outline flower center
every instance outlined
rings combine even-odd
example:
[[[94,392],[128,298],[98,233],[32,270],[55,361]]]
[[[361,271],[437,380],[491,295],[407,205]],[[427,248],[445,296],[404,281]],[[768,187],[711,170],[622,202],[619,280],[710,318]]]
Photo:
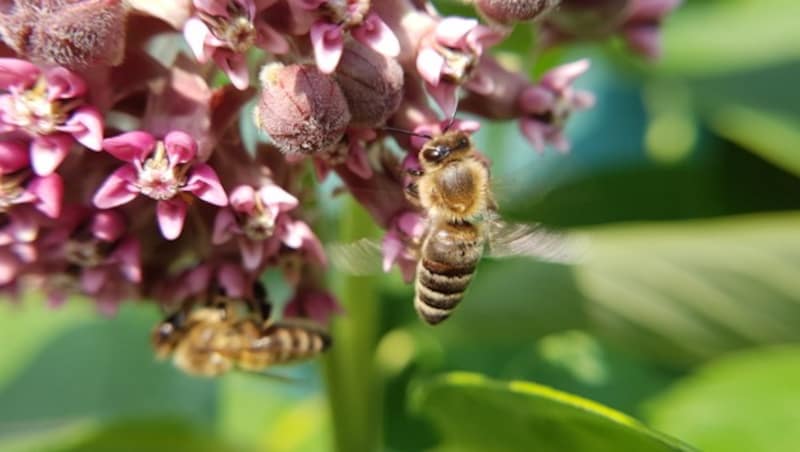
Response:
[[[16,93],[11,92],[10,110],[7,114],[7,121],[16,126],[34,135],[47,135],[56,131],[59,126],[64,124],[71,109],[75,108],[79,101],[75,100],[67,101],[59,100],[51,101],[47,99],[47,85],[45,79],[41,77],[31,89]]]
[[[144,164],[139,171],[138,180],[138,188],[141,193],[156,200],[167,200],[172,198],[177,195],[185,183],[185,173],[188,168],[188,165],[181,166],[172,164],[169,160],[163,142],[159,141],[156,146],[156,150],[154,154],[144,162]]]
[[[254,241],[262,241],[272,236],[274,232],[276,218],[272,214],[270,210],[265,208],[260,198],[257,194],[255,200],[256,206],[254,214],[246,217],[242,228],[248,238]]]
[[[103,263],[106,259],[106,244],[94,239],[83,240],[71,239],[64,244],[64,255],[66,260],[71,263],[81,267],[94,267]]]
[[[370,8],[370,0],[328,0],[324,5],[325,11],[332,19],[333,22],[349,27],[356,27],[362,23]]]
[[[227,8],[229,15],[228,17],[218,16],[213,16],[202,12],[198,12],[199,16],[208,26],[214,36],[225,44],[236,53],[244,53],[252,47],[256,38],[256,31],[251,19],[243,8],[235,2],[230,2]]]
[[[459,85],[468,80],[472,75],[477,65],[478,56],[473,53],[465,52],[445,46],[437,45],[436,50],[445,58],[445,65],[443,71],[443,79],[448,82]]]

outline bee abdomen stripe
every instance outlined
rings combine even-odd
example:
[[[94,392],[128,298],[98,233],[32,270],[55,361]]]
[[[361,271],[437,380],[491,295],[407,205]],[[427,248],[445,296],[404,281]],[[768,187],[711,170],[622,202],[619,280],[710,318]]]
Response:
[[[440,262],[427,259],[422,259],[422,267],[433,274],[454,277],[459,277],[467,275],[472,275],[475,271],[476,266],[474,261],[467,265],[452,265],[454,264]]]
[[[440,309],[426,305],[419,298],[415,298],[415,307],[420,316],[428,323],[434,325],[439,323],[448,318],[451,314],[451,310]]]
[[[463,299],[463,292],[448,294],[440,293],[421,285],[417,289],[417,296],[421,302],[431,307],[439,309],[451,310]]]
[[[446,294],[461,293],[467,288],[472,278],[472,274],[457,276],[445,276],[432,273],[428,269],[421,267],[417,276],[419,283],[430,289],[439,293]]]

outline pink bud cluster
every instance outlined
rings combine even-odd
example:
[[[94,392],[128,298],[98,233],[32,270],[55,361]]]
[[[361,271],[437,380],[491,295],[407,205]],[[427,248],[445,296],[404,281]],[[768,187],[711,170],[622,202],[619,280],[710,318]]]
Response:
[[[424,0],[69,0],[18,0],[0,7],[0,189],[0,288],[12,296],[27,288],[42,290],[55,305],[74,293],[93,298],[104,312],[112,312],[121,300],[145,298],[165,304],[183,303],[221,290],[231,296],[252,297],[253,284],[268,268],[278,267],[295,291],[285,311],[324,322],[341,308],[323,285],[328,256],[314,231],[322,228],[310,200],[315,189],[303,175],[311,168],[319,181],[333,173],[387,232],[382,242],[384,271],[397,264],[409,280],[417,258],[412,246],[424,233],[424,215],[408,203],[403,191],[423,140],[392,129],[435,135],[451,127],[474,133],[480,122],[452,120],[457,108],[483,118],[516,120],[524,136],[540,151],[551,145],[562,152],[569,148],[562,130],[573,113],[593,105],[592,94],[573,88],[573,81],[590,68],[586,59],[554,67],[536,81],[502,65],[491,52],[518,22],[533,21],[547,45],[620,33],[636,52],[657,54],[657,26],[678,0],[478,0],[474,7],[486,24],[473,17],[446,17]],[[238,126],[240,120],[251,121],[268,136],[248,152]],[[253,115],[242,113],[251,99],[257,103]],[[391,137],[402,151],[387,145]]]

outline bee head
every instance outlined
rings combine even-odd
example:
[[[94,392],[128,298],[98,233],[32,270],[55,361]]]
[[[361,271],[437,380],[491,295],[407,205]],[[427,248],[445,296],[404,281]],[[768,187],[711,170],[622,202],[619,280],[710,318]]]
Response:
[[[186,319],[186,314],[182,310],[176,312],[157,324],[152,333],[151,340],[158,358],[163,359],[167,357],[172,352],[179,341],[183,336]]]
[[[471,140],[466,132],[455,130],[445,133],[428,141],[423,147],[419,154],[419,159],[422,165],[429,168],[442,165],[450,161],[462,158],[472,150]]]

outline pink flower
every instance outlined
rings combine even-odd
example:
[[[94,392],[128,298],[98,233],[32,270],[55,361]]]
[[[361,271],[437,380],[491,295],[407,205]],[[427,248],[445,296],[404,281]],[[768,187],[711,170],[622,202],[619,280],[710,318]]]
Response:
[[[179,131],[173,131],[167,134],[163,141],[156,141],[154,137],[144,131],[134,131],[103,140],[103,148],[118,159],[128,162],[110,175],[96,192],[93,199],[94,205],[102,209],[108,209],[128,203],[141,194],[157,201],[156,207],[158,223],[163,236],[169,240],[173,240],[180,236],[189,205],[186,195],[191,194],[208,203],[219,206],[227,206],[227,196],[214,170],[207,164],[196,161],[197,144],[191,136]]]
[[[388,272],[395,263],[398,267],[407,283],[414,279],[418,258],[417,251],[426,227],[425,219],[416,211],[406,211],[394,218],[382,241],[383,265],[384,272]]]
[[[422,124],[416,127],[413,131],[415,135],[411,137],[411,144],[415,151],[421,149],[429,139],[423,136],[433,137],[438,136],[449,130],[459,130],[471,134],[478,131],[480,127],[480,122],[472,120],[452,120],[448,119],[438,123],[430,124]]]
[[[43,71],[27,61],[11,58],[0,58],[0,132],[23,132],[33,139],[30,148],[32,167],[37,174],[44,176],[51,174],[64,159],[75,141],[93,150],[100,150],[103,130],[102,116],[95,108],[83,104],[87,86],[80,77],[66,69],[57,67]]]
[[[247,185],[240,185],[231,192],[229,198],[230,204],[228,208],[219,210],[215,220],[212,242],[217,245],[225,243],[236,236],[242,258],[243,266],[248,270],[253,271],[261,265],[264,257],[266,241],[274,235],[279,225],[279,215],[295,208],[298,204],[298,200],[293,196],[274,183],[269,182],[257,188]]]
[[[328,323],[332,315],[344,312],[333,296],[329,292],[318,289],[299,288],[293,297],[287,304],[284,310],[284,317],[297,317],[308,318],[324,325]]]
[[[576,78],[588,70],[590,62],[584,59],[578,61],[562,65],[552,69],[543,75],[538,85],[532,86],[523,91],[519,99],[520,108],[525,115],[520,121],[520,130],[538,151],[543,151],[546,144],[551,144],[560,151],[564,152],[569,149],[569,144],[564,137],[562,132],[566,122],[574,111],[586,109],[592,106],[595,100],[591,92],[574,90],[572,84]]]
[[[256,2],[252,0],[193,0],[196,12],[185,24],[183,29],[185,38],[198,61],[203,62],[213,60],[228,76],[235,87],[239,89],[246,89],[249,84],[249,76],[246,58],[246,53],[253,45],[277,54],[286,53],[290,48],[285,38],[264,21],[258,19]],[[271,5],[276,0],[268,0],[259,5],[263,9]]]
[[[321,10],[323,17],[315,22],[311,27],[310,37],[314,51],[317,66],[323,73],[332,73],[337,67],[343,51],[346,30],[357,40],[378,52],[390,57],[397,57],[400,52],[400,46],[396,36],[377,14],[369,12],[369,1],[359,0],[329,0],[325,1],[313,0],[293,0],[302,8],[308,10]]]
[[[477,20],[457,17],[449,17],[440,21],[433,31],[431,36],[424,38],[417,55],[416,62],[416,69],[425,81],[427,90],[442,109],[445,116],[453,116],[456,106],[456,91],[458,87],[463,86],[470,90],[478,92],[486,92],[493,89],[492,80],[476,70],[480,58],[486,47],[496,44],[503,39],[506,35],[479,24]]]
[[[372,178],[373,172],[368,159],[365,143],[375,140],[377,135],[373,129],[361,129],[349,128],[345,134],[345,138],[341,144],[331,149],[331,151],[319,155],[315,155],[313,161],[318,181],[324,181],[333,166],[344,165],[353,173],[364,179]]]

